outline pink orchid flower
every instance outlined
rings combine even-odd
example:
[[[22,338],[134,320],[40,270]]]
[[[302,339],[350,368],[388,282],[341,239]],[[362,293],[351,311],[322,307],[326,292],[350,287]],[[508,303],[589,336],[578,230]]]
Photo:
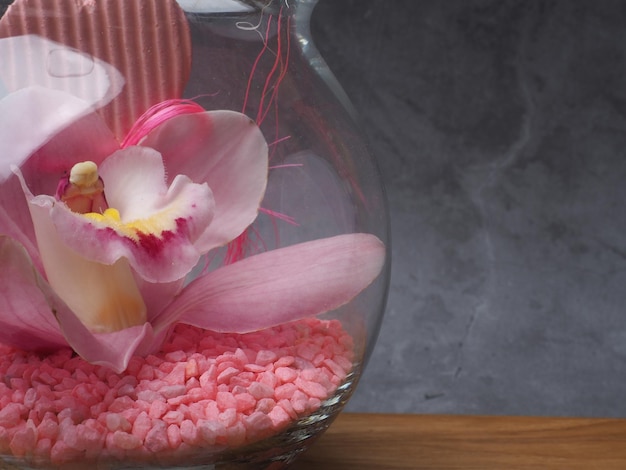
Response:
[[[193,278],[190,274],[207,253],[238,238],[256,218],[267,186],[268,148],[259,128],[246,115],[230,111],[206,111],[196,104],[177,99],[189,70],[188,29],[175,1],[150,3],[179,26],[167,29],[174,37],[149,35],[145,40],[177,43],[176,53],[169,56],[167,74],[156,66],[137,71],[124,55],[114,54],[97,43],[65,45],[40,35],[61,30],[58,25],[40,30],[41,21],[21,21],[31,12],[28,1],[15,2],[0,23],[0,101],[0,342],[19,348],[44,351],[69,346],[87,361],[123,371],[131,357],[157,351],[178,321],[219,332],[246,333],[332,310],[350,301],[377,277],[384,263],[385,247],[374,235],[350,234],[307,242],[255,255]],[[65,6],[92,15],[92,7],[113,8],[126,8],[127,2],[69,2]],[[107,60],[97,57],[105,49]]]
[[[381,240],[369,234],[349,234],[307,242],[255,255],[206,273],[190,281],[188,275],[206,253],[235,239],[255,220],[267,183],[268,164],[267,145],[258,127],[245,115],[229,111],[205,111],[193,104],[175,101],[149,111],[121,144],[94,108],[97,100],[87,101],[63,91],[31,86],[7,94],[0,102],[0,293],[0,342],[24,349],[47,350],[69,346],[87,361],[123,372],[133,354],[145,355],[158,349],[177,321],[220,332],[246,333],[329,311],[349,302],[378,276],[386,256]]]

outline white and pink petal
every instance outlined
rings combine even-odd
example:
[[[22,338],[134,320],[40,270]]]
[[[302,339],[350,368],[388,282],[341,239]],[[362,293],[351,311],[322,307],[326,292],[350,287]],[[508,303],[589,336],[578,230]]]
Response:
[[[0,36],[11,38],[38,38],[31,52],[31,41],[24,45],[10,48],[6,58],[8,70],[0,70],[0,77],[8,82],[7,87],[36,83],[67,89],[81,96],[103,96],[94,104],[99,107],[110,102],[99,110],[120,140],[143,111],[159,101],[180,96],[188,80],[191,67],[191,46],[189,26],[184,12],[174,0],[142,1],[114,0],[57,0],[53,2],[37,0],[13,0],[0,19]],[[141,28],[136,26],[147,19],[157,28]],[[15,68],[20,74],[12,80]],[[46,47],[45,43],[52,43],[53,47]]]
[[[155,334],[150,323],[146,323],[115,332],[105,333],[93,333],[74,315],[69,311],[58,315],[59,324],[70,347],[85,360],[91,363],[108,367],[119,373],[125,370],[131,357],[135,354],[153,352],[155,347],[159,348],[161,339]]]
[[[157,283],[149,282],[139,276],[135,272],[135,283],[140,292],[146,306],[147,314],[147,319],[151,322],[181,291],[187,278],[182,278],[173,282]]]
[[[267,185],[268,167],[268,146],[258,126],[250,118],[240,113],[222,110],[180,115],[166,121],[147,135],[141,144],[155,149],[161,153],[169,175],[189,175],[195,182],[207,182],[213,193],[215,204],[214,220],[198,241],[198,245],[204,252],[226,244],[241,234],[255,219]]]
[[[59,328],[55,315],[69,310],[65,305],[56,295],[43,277],[38,273],[24,248],[14,240],[5,236],[0,236],[0,299],[0,342],[17,348],[29,350],[51,350],[68,346]]]
[[[107,104],[121,92],[125,85],[125,80],[120,71],[112,65],[86,53],[36,34],[22,34],[0,38],[0,77],[10,92],[30,87],[38,87],[64,92],[80,99],[96,109]],[[0,20],[0,35],[6,25]]]
[[[168,324],[175,320],[218,332],[247,333],[334,310],[348,302],[369,285],[380,273],[385,261],[385,247],[377,237],[367,234],[347,234],[294,245],[253,256],[216,270],[190,283],[156,320],[155,324]]]
[[[119,259],[108,265],[92,261],[82,256],[65,243],[59,235],[51,216],[54,208],[64,206],[51,197],[42,195],[34,197],[25,190],[34,226],[39,249],[47,280],[57,294],[86,327],[93,331],[114,331],[146,322],[147,314],[143,299],[134,281],[134,276],[126,259]]]
[[[27,251],[33,263],[40,270],[44,270],[39,254],[32,222],[25,199],[21,190],[20,184],[17,178],[13,177],[11,179],[0,186],[0,234],[8,236],[20,243]]]
[[[32,223],[26,202],[20,190],[20,183],[10,170],[14,166],[20,166],[22,172],[29,183],[31,190],[38,194],[54,192],[60,176],[79,158],[89,155],[96,163],[119,148],[113,136],[99,116],[94,114],[87,103],[63,92],[34,87],[23,89],[8,96],[0,102],[0,153],[2,160],[0,171],[0,232],[11,236],[25,246],[36,265],[41,267]]]
[[[0,168],[0,183],[12,176],[11,166],[20,166],[35,152],[60,132],[92,112],[91,104],[61,91],[50,90],[39,87],[31,87],[16,91],[0,100],[0,155],[2,155],[2,164]],[[86,137],[86,133],[82,133],[81,138]]]
[[[132,147],[119,151],[104,162],[101,168],[101,173],[109,206],[118,210],[116,217],[109,217],[107,212],[102,216],[95,214],[85,215],[74,213],[63,204],[54,204],[50,209],[50,217],[62,242],[90,261],[110,265],[124,257],[140,277],[149,282],[170,282],[178,280],[187,275],[196,264],[203,253],[197,246],[197,241],[212,220],[214,203],[210,189],[206,184],[196,184],[183,175],[177,176],[168,188],[165,183],[163,164],[158,153],[151,149],[143,147]]]

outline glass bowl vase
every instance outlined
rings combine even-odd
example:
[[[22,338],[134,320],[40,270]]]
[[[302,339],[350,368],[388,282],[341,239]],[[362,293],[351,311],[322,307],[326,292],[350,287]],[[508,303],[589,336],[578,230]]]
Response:
[[[7,468],[59,469],[200,468],[283,468],[290,464],[327,428],[351,396],[376,341],[389,285],[389,225],[380,174],[357,125],[353,109],[311,41],[308,22],[316,0],[20,0],[0,3],[0,247],[3,299],[0,303],[0,466]],[[114,313],[101,314],[100,304],[115,304]]]

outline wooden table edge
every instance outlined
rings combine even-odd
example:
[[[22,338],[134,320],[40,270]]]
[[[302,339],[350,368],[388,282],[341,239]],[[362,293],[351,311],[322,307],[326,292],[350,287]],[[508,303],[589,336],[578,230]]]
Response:
[[[576,418],[542,417],[370,414],[342,413],[324,434],[303,454],[292,468],[299,470],[322,469],[326,470],[347,469],[430,469],[549,469],[626,470],[626,420],[609,418]]]

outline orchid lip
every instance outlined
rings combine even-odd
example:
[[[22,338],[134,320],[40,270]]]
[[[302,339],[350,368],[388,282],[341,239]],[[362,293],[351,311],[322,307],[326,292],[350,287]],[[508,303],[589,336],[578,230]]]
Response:
[[[213,204],[212,195],[207,185],[192,183],[188,178],[177,176],[169,188],[165,184],[163,163],[158,153],[148,148],[132,147],[115,153],[106,159],[100,175],[98,165],[90,161],[77,163],[59,183],[56,197],[43,195],[32,196],[19,169],[15,169],[28,200],[42,262],[49,284],[87,328],[94,333],[109,333],[141,325],[148,320],[147,308],[134,276],[150,280],[150,272],[170,282],[185,276],[197,262],[200,254],[193,246],[193,239],[210,223]],[[112,199],[120,208],[107,206],[105,196],[105,180],[110,182]],[[143,165],[135,165],[137,158]]]
[[[138,276],[149,282],[171,282],[185,277],[197,263],[203,253],[195,244],[201,234],[211,227],[215,203],[210,189],[207,184],[194,183],[186,176],[178,175],[167,185],[163,161],[159,153],[147,147],[131,147],[121,150],[108,157],[100,166],[100,176],[104,180],[108,209],[78,215],[60,206],[54,210],[55,225],[67,244],[87,258],[105,264],[111,264],[124,257]]]

